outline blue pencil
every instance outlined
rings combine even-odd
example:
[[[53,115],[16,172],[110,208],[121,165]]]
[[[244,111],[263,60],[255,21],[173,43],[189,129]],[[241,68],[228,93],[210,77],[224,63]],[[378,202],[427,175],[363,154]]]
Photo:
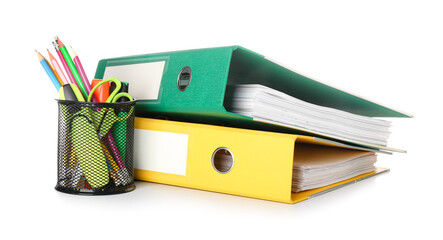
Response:
[[[52,70],[52,69],[46,59],[36,50],[36,52],[38,56],[40,62],[44,69],[54,85],[56,88],[58,92],[61,87],[61,85],[58,80],[55,74]]]

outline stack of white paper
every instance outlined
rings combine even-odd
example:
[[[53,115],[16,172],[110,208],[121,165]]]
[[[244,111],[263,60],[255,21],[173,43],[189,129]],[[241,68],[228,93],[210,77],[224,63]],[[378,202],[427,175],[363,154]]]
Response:
[[[390,133],[389,129],[391,125],[389,121],[353,114],[343,111],[331,108],[320,106],[306,102],[273,89],[257,84],[239,84],[230,86],[230,105],[226,107],[232,112],[251,117],[255,120],[280,125],[305,131],[324,136],[335,138],[341,140],[353,140],[361,142],[385,146]]]
[[[292,189],[293,192],[297,192],[325,186],[345,180],[365,173],[371,172],[376,170],[374,164],[376,161],[377,156],[374,152],[355,150],[333,147],[305,144],[296,144],[296,148],[294,152],[293,178]]]

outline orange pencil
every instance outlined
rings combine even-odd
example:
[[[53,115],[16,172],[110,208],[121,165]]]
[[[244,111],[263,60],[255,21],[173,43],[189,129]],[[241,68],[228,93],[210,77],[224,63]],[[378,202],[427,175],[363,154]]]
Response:
[[[48,49],[47,49],[50,61],[52,64],[54,71],[58,77],[62,82],[61,86],[69,83],[60,66],[55,58]]]
[[[47,59],[42,56],[44,60],[45,61],[46,61],[48,65],[54,74],[57,80],[60,84],[60,85],[64,85],[62,81],[57,73],[51,65]]]

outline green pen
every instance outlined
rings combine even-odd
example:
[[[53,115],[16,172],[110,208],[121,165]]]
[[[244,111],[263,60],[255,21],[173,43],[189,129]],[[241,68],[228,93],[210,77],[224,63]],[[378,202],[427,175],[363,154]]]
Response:
[[[118,149],[123,160],[125,160],[126,152],[126,148],[127,132],[126,127],[127,129],[127,125],[126,121],[118,121],[120,122],[116,122],[112,128],[112,134],[115,140]],[[128,93],[129,84],[126,82],[121,82],[122,84],[121,88],[119,92]],[[123,102],[130,101],[130,99],[126,97],[122,97],[117,100],[117,102]],[[112,92],[111,88],[112,89],[115,89],[115,85],[112,81],[111,83],[110,92]],[[121,112],[117,116],[121,117],[125,115],[125,113]]]

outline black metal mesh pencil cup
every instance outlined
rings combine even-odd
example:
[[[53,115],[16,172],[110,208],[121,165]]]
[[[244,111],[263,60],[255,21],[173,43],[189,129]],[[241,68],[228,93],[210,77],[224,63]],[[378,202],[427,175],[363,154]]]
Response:
[[[58,100],[58,177],[55,189],[62,192],[75,194],[98,195],[114,194],[127,192],[135,190],[133,168],[134,124],[135,101],[112,103],[99,103]]]

